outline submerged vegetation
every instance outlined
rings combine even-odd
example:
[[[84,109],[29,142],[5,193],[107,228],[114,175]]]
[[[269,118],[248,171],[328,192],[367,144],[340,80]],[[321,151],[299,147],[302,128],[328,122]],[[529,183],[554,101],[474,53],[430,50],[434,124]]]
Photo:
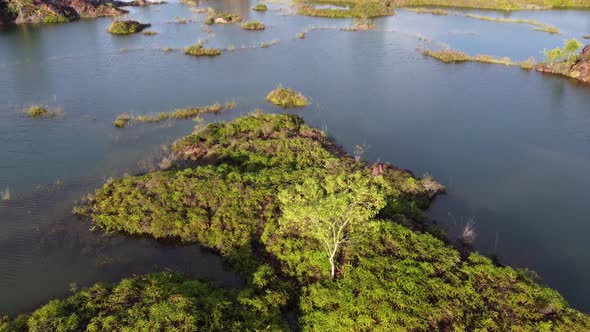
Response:
[[[170,112],[162,112],[154,114],[140,115],[120,114],[114,122],[115,127],[120,128],[124,128],[131,122],[139,122],[148,123],[159,122],[171,119],[186,119],[195,117],[207,113],[217,113],[224,110],[230,110],[236,107],[236,102],[227,102],[222,105],[218,103],[203,107],[180,108]]]
[[[485,16],[470,14],[465,14],[464,16],[469,18],[473,18],[486,21],[496,22],[511,23],[526,24],[534,26],[534,30],[539,31],[555,34],[559,33],[559,29],[555,27],[538,21],[526,19],[516,19],[493,17]]]
[[[30,117],[35,118],[52,117],[61,116],[65,113],[59,108],[54,109],[50,109],[48,106],[42,105],[33,105],[23,110],[24,113]]]
[[[193,46],[185,47],[184,52],[185,54],[195,56],[217,56],[221,55],[221,49],[215,48],[206,48],[204,47],[204,43],[201,42]]]
[[[430,178],[418,179],[410,173],[385,164],[368,164],[360,156],[350,157],[321,132],[306,125],[297,116],[257,113],[231,122],[210,124],[173,144],[178,166],[166,170],[109,181],[75,211],[106,231],[148,235],[159,238],[174,237],[189,243],[199,243],[219,253],[248,276],[248,286],[240,290],[223,290],[171,273],[156,274],[125,280],[115,286],[96,285],[64,300],[56,300],[28,315],[2,321],[0,329],[51,327],[64,331],[83,330],[166,329],[187,330],[287,330],[282,312],[297,312],[300,330],[337,331],[381,330],[386,331],[480,330],[497,331],[581,331],[590,329],[590,318],[571,308],[557,292],[540,285],[533,272],[497,266],[490,260],[476,253],[460,252],[427,231],[423,210],[443,188]]]
[[[132,34],[140,32],[146,28],[152,26],[149,24],[145,24],[135,21],[114,21],[109,25],[108,30],[111,34],[124,35],[128,34]]]
[[[260,1],[257,5],[252,8],[253,10],[258,11],[267,11],[268,9],[267,5],[261,2]]]
[[[280,106],[284,108],[288,108],[303,107],[309,105],[309,101],[307,99],[303,94],[292,89],[280,86],[268,93],[265,99],[275,105]]]
[[[242,29],[247,30],[263,30],[265,29],[265,25],[260,22],[256,20],[251,20],[241,25]]]

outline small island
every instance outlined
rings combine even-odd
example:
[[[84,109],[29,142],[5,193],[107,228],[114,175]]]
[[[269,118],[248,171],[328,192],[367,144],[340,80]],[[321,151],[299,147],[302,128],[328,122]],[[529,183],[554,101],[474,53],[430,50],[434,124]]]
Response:
[[[119,35],[125,35],[138,33],[146,28],[151,26],[151,24],[145,24],[135,21],[119,21],[117,20],[112,22],[108,28],[108,32],[112,34]]]

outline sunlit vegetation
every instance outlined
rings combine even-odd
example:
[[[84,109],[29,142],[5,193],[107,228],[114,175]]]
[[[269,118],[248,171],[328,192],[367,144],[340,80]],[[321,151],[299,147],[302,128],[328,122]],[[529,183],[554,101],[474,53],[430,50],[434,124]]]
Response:
[[[62,109],[60,108],[51,109],[47,106],[43,105],[33,105],[23,110],[24,113],[28,116],[34,118],[39,118],[50,117],[63,116],[64,113]]]
[[[151,123],[164,121],[170,119],[186,119],[193,118],[206,113],[217,113],[226,110],[230,110],[236,107],[236,102],[227,102],[222,105],[218,103],[202,107],[198,107],[180,108],[170,112],[162,112],[154,114],[137,115],[123,114],[119,115],[114,122],[115,127],[120,128],[126,127],[129,123],[134,122]]]
[[[418,7],[416,8],[407,8],[408,11],[410,11],[421,14],[444,15],[448,15],[448,11],[443,9],[437,8],[428,8]]]
[[[144,35],[149,36],[153,36],[158,34],[157,32],[153,31],[145,31],[141,33]]]
[[[263,30],[265,29],[265,25],[260,22],[256,20],[251,20],[241,25],[242,29],[247,30]]]
[[[306,36],[306,32],[300,32],[296,34],[296,38],[300,39],[304,39]]]
[[[259,3],[255,6],[252,9],[256,11],[267,11],[268,9],[267,5],[261,2]]]
[[[526,24],[534,26],[534,30],[538,31],[547,32],[553,34],[559,33],[559,29],[557,28],[538,21],[526,19],[515,19],[495,17],[485,16],[470,14],[465,14],[464,16],[469,18],[473,18],[486,21],[496,22],[511,23]]]
[[[531,58],[528,59],[519,63],[519,65],[521,68],[529,70],[534,68],[536,64],[536,63],[535,59],[531,57]]]
[[[478,62],[494,64],[499,64],[509,66],[514,66],[519,64],[507,57],[500,58],[489,55],[480,55],[472,56],[465,53],[461,51],[450,49],[443,49],[441,50],[423,50],[422,53],[427,56],[429,56],[446,63],[469,62]]]
[[[367,18],[383,16],[389,16],[394,14],[392,3],[388,1],[380,0],[356,0],[358,1],[342,2],[338,2],[348,6],[348,8],[318,8],[317,6],[309,4],[303,4],[298,7],[298,14],[308,16],[312,16],[334,18]]]
[[[275,38],[270,41],[265,41],[261,42],[260,47],[263,48],[267,48],[271,46],[276,45],[280,43],[280,39]]]
[[[492,9],[509,11],[514,10],[539,9],[564,8],[590,8],[590,0],[488,0],[484,1],[480,0],[394,0],[395,5],[398,7],[425,6],[439,6],[460,7],[469,8]]]
[[[114,21],[109,25],[108,30],[111,34],[124,35],[128,34],[132,34],[140,32],[146,28],[152,26],[149,24],[145,24],[135,21]]]
[[[280,86],[268,93],[266,100],[275,105],[280,106],[284,108],[288,108],[303,107],[309,105],[309,101],[307,99],[303,94],[292,89]]]
[[[558,293],[541,285],[533,272],[494,265],[491,260],[475,253],[460,252],[429,232],[424,220],[424,210],[442,187],[430,178],[418,179],[410,173],[385,164],[370,164],[362,159],[362,150],[350,157],[321,131],[308,127],[298,116],[256,113],[227,123],[213,123],[174,143],[176,166],[166,170],[109,181],[76,210],[78,214],[89,217],[95,225],[109,233],[123,232],[160,238],[173,237],[188,243],[198,243],[219,253],[248,277],[249,284],[241,290],[223,290],[171,273],[161,273],[124,280],[116,286],[98,284],[63,300],[56,300],[28,315],[18,316],[15,320],[3,319],[0,329],[18,329],[71,331],[84,330],[287,330],[282,312],[296,312],[302,331],[443,331],[582,331],[590,329],[590,318],[570,308]]]
[[[579,58],[578,50],[583,46],[577,39],[569,39],[564,42],[564,46],[562,48],[558,47],[548,50],[544,50],[543,53],[545,58],[544,63],[540,65],[541,71],[554,73],[569,76],[571,76],[572,67]]]
[[[221,49],[215,48],[208,48],[204,47],[204,43],[198,43],[198,44],[191,46],[185,48],[184,51],[185,54],[195,56],[217,56],[221,55]]]
[[[261,266],[253,276],[245,289],[227,290],[213,287],[202,281],[190,280],[180,274],[168,272],[155,273],[123,280],[115,285],[100,283],[84,289],[72,296],[62,300],[53,300],[30,314],[18,316],[13,322],[5,318],[0,321],[0,330],[13,332],[24,331],[214,331],[287,330],[286,320],[281,315],[280,307],[285,305],[286,291],[279,288],[281,284],[265,284],[264,281],[274,278],[267,266]]]
[[[213,8],[209,7],[207,9],[207,15],[205,20],[205,24],[209,25],[214,24],[227,24],[238,23],[242,21],[242,17],[236,14],[230,13],[220,13],[216,12]]]

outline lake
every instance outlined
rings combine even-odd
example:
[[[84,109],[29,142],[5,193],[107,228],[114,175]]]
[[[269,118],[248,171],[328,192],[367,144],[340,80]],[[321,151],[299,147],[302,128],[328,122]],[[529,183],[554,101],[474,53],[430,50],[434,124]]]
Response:
[[[508,14],[490,11],[468,11],[479,15],[532,19],[557,26],[563,33],[555,35],[534,31],[531,25],[490,22],[455,15],[431,16],[397,9],[395,16],[375,20],[377,31],[340,31],[353,20],[298,17],[287,3],[268,3],[269,12],[251,11],[256,2],[221,0],[201,4],[240,14],[247,20],[256,18],[268,26],[264,31],[243,31],[239,25],[215,25],[203,29],[204,16],[177,2],[142,8],[131,8],[127,18],[150,23],[158,35],[113,36],[105,32],[112,19],[82,20],[68,25],[0,27],[0,188],[11,196],[0,202],[0,313],[15,314],[98,281],[114,281],[127,276],[170,268],[232,287],[244,283],[218,256],[195,245],[187,246],[89,231],[91,225],[70,215],[74,203],[100,186],[108,178],[152,170],[166,145],[191,132],[196,123],[189,120],[137,125],[118,130],[112,122],[119,113],[145,114],[235,100],[237,109],[217,115],[205,115],[204,122],[226,121],[260,108],[268,112],[283,112],[263,100],[266,94],[280,84],[302,91],[312,102],[311,106],[293,112],[302,115],[309,124],[325,130],[350,153],[358,145],[365,145],[367,159],[391,163],[420,175],[430,174],[447,187],[447,194],[436,199],[429,216],[455,238],[467,223],[474,223],[477,235],[474,245],[480,252],[497,255],[503,264],[535,270],[548,285],[560,291],[573,307],[590,312],[590,252],[587,238],[590,234],[590,213],[587,202],[590,179],[590,87],[559,77],[502,66],[473,63],[450,65],[422,56],[416,46],[448,46],[473,54],[488,54],[522,60],[532,56],[542,60],[541,50],[561,46],[566,39],[590,34],[590,11],[525,11]],[[207,46],[234,49],[212,59],[185,56],[180,49],[206,39]],[[20,111],[33,103],[63,108],[63,118],[30,119]],[[303,40],[295,37],[301,31],[309,31]],[[259,44],[276,40],[268,49]],[[179,49],[164,53],[163,48]]]

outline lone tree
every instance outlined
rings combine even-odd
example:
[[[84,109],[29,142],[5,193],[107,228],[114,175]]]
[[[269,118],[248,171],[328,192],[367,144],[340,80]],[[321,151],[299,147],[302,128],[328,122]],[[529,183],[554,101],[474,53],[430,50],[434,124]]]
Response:
[[[383,184],[380,177],[374,178],[368,175],[358,172],[351,175],[336,175],[328,176],[322,182],[312,178],[279,193],[279,200],[282,206],[283,217],[279,220],[281,228],[307,235],[316,239],[324,248],[331,267],[331,277],[335,279],[336,269],[336,258],[343,245],[347,243],[356,229],[364,222],[374,217],[385,204],[385,198],[380,184]]]

